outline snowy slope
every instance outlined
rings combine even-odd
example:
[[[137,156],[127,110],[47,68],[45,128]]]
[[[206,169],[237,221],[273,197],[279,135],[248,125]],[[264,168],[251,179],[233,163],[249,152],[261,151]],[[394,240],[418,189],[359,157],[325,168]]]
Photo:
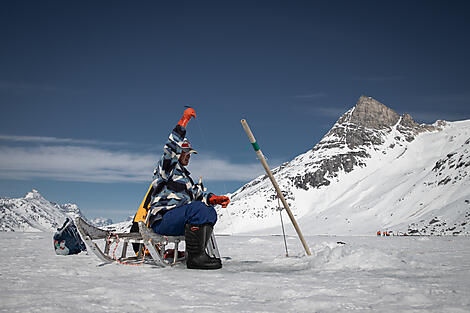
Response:
[[[89,221],[94,225],[98,227],[105,227],[113,224],[113,223],[112,219],[106,218],[96,217],[98,218],[92,219]]]
[[[107,225],[103,227],[102,228],[110,231],[114,233],[125,233],[130,232],[130,230],[132,226],[132,220],[128,220],[126,221],[120,222],[112,224]],[[98,226],[98,227],[100,226],[96,225],[94,226]]]
[[[318,144],[314,148],[273,170],[276,178],[303,232],[310,235],[319,234],[374,234],[379,230],[399,232],[429,234],[469,234],[468,223],[470,219],[470,121],[452,122],[439,121],[432,125],[419,125],[407,114],[401,116],[381,103],[369,97],[362,96],[354,107],[344,114]],[[277,197],[267,176],[260,176],[231,195],[232,201],[227,209],[219,209],[219,220],[216,230],[221,233],[280,233],[280,222]],[[284,220],[290,224],[285,214]]]
[[[0,231],[25,231],[29,232],[46,231],[54,231],[64,223],[66,217],[74,218],[78,216],[84,217],[76,204],[66,204],[62,205],[51,202],[43,198],[37,190],[33,189],[32,191],[27,193],[24,198],[15,199],[7,198],[0,198]]]

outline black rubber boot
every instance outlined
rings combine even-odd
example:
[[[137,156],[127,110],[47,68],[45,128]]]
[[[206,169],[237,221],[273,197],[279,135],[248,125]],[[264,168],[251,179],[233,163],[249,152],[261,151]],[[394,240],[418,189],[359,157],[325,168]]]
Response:
[[[223,266],[220,259],[211,257],[206,253],[205,248],[210,237],[212,233],[212,226],[207,224],[203,225],[197,225],[185,224],[185,234],[186,250],[187,254],[186,263],[188,269],[219,269]]]

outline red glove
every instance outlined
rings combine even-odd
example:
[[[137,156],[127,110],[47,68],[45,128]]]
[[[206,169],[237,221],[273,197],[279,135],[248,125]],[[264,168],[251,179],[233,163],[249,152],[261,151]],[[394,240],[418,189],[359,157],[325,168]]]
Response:
[[[188,123],[192,117],[196,118],[196,114],[193,108],[187,108],[184,112],[182,117],[178,123],[178,125],[180,125],[186,128],[186,127]]]
[[[222,205],[223,208],[226,208],[230,202],[230,200],[228,197],[224,196],[222,196],[212,195],[209,200],[209,202],[211,205],[215,205],[219,204]]]

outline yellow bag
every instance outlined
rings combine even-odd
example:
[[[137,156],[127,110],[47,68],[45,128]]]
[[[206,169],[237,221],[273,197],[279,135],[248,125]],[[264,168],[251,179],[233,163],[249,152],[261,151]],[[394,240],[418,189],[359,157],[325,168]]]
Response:
[[[153,184],[152,186],[151,184],[134,217],[132,227],[131,225],[130,233],[137,232],[138,234],[139,230],[138,223],[141,221],[145,222],[147,217],[148,212],[150,205],[151,200],[154,190]],[[135,243],[133,243],[133,250],[134,250],[136,254],[138,254],[140,246],[139,244]],[[148,255],[148,250],[147,252],[145,248],[145,255]],[[148,227],[148,222],[147,225]]]
[[[138,224],[139,221],[145,221],[146,220],[151,199],[153,192],[153,185],[150,185],[150,186],[146,194],[146,195],[142,201],[135,216],[132,222]]]

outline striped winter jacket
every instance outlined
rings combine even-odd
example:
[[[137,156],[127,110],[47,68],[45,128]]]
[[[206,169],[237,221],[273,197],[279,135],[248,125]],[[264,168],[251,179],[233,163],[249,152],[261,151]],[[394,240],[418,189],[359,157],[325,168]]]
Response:
[[[149,224],[151,225],[155,222],[161,219],[162,215],[168,210],[187,204],[193,201],[202,201],[209,206],[209,199],[213,193],[204,193],[203,186],[194,183],[190,176],[190,172],[183,166],[179,162],[179,157],[182,151],[181,146],[186,134],[186,129],[178,124],[173,130],[169,137],[168,141],[165,145],[163,150],[164,152],[154,172],[154,179],[152,183],[154,191],[150,209]]]

